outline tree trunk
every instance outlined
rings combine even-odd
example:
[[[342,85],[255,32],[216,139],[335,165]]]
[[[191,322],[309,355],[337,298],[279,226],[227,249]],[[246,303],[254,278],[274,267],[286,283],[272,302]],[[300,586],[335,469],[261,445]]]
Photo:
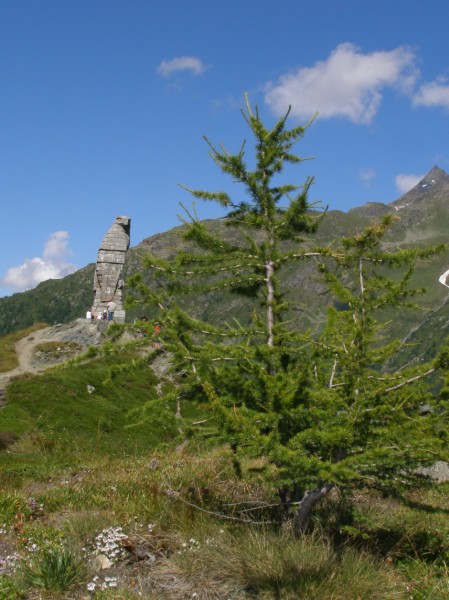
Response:
[[[322,486],[312,491],[306,491],[300,504],[292,520],[294,533],[298,535],[304,533],[310,520],[312,512],[316,504],[322,499],[332,490],[333,486],[332,484],[323,484]]]
[[[267,345],[272,348],[274,344],[274,336],[273,332],[274,322],[273,306],[274,296],[274,287],[273,282],[274,270],[272,261],[268,261],[265,266],[266,272],[266,292],[267,308],[266,306],[267,314],[266,318],[267,320],[267,332],[268,336],[267,341]]]

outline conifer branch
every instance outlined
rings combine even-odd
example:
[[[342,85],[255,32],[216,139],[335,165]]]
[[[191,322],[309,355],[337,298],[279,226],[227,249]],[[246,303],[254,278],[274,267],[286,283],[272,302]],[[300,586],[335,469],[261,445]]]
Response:
[[[435,368],[431,368],[425,372],[408,379],[396,385],[386,389],[383,391],[386,393],[397,390],[418,380],[428,376],[436,371],[436,369]]]

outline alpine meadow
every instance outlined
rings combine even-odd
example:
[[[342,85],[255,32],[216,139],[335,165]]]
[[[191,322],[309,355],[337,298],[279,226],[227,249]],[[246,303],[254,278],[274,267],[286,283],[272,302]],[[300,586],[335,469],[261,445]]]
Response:
[[[214,167],[231,180],[233,193],[181,187],[195,201],[217,203],[227,214],[220,220],[202,221],[195,206],[183,205],[182,226],[129,249],[125,274],[126,323],[79,319],[89,298],[92,264],[60,281],[45,282],[33,290],[1,300],[0,388],[0,600],[31,599],[232,599],[441,600],[449,596],[448,453],[449,360],[447,304],[441,284],[448,257],[444,219],[449,193],[449,176],[435,166],[420,186],[389,206],[378,203],[353,210],[349,216],[312,202],[313,176],[296,176],[314,163],[300,155],[300,145],[312,122],[290,128],[290,110],[269,128],[246,96],[242,114],[249,136],[234,153],[204,137]],[[33,305],[24,317],[13,310]]]

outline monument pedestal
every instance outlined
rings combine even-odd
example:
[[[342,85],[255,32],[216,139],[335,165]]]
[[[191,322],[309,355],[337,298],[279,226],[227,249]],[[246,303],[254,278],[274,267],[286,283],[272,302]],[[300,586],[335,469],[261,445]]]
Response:
[[[126,311],[123,309],[116,309],[114,312],[113,321],[120,323],[124,323],[125,321]]]

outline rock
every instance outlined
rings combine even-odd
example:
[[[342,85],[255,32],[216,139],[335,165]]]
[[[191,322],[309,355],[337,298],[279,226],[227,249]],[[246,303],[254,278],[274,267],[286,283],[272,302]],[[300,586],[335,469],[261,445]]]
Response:
[[[74,342],[85,348],[91,345],[98,346],[102,344],[106,338],[107,323],[99,321],[87,321],[83,317],[66,324],[60,324],[53,326],[45,333],[41,337],[41,342],[49,341]]]
[[[150,364],[150,367],[156,376],[160,378],[167,376],[168,373],[171,366],[171,359],[170,355],[166,353],[167,354],[161,354],[154,359]]]
[[[428,477],[431,479],[440,483],[449,481],[449,463],[442,461],[438,461],[430,467],[423,467],[417,470],[419,473]]]
[[[103,570],[107,569],[111,567],[113,563],[111,561],[105,554],[98,554],[93,560],[93,568],[97,571]]]
[[[430,414],[434,412],[434,408],[431,405],[427,404],[420,404],[418,408],[419,413],[422,417],[423,416]]]

